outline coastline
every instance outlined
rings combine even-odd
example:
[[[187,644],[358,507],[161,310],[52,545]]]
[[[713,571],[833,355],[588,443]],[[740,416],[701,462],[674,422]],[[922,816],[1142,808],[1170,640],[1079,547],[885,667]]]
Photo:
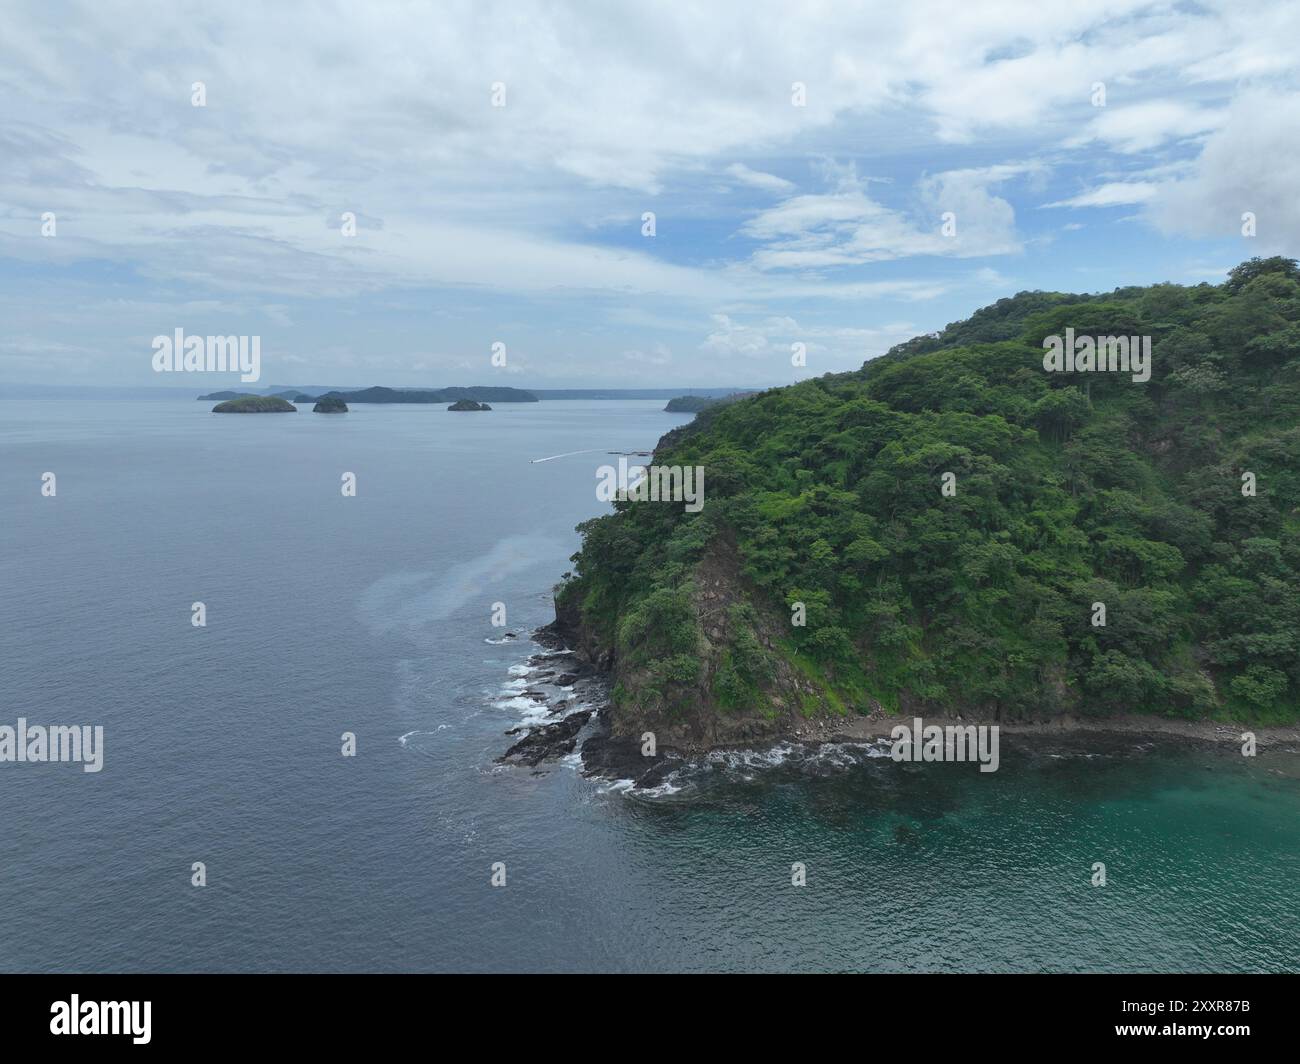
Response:
[[[558,657],[568,658],[569,684],[579,680],[589,707],[575,714],[572,700],[561,701],[544,720],[508,731],[516,743],[497,760],[532,767],[578,753],[584,776],[627,781],[638,792],[659,786],[670,773],[684,765],[721,754],[748,752],[763,754],[791,744],[811,749],[822,744],[870,745],[889,740],[896,725],[912,725],[914,714],[892,715],[879,708],[870,714],[836,718],[800,718],[779,729],[750,740],[695,743],[662,742],[654,756],[643,755],[639,737],[614,735],[609,689],[613,673],[604,663],[591,660],[563,625],[552,623],[532,632],[532,641],[544,649],[528,658],[530,665],[553,665]],[[1300,724],[1250,725],[1235,722],[1157,717],[1137,713],[1100,717],[1062,716],[1040,721],[1004,721],[961,716],[921,716],[926,726],[996,726],[1002,735],[1026,739],[1045,749],[1089,753],[1104,752],[1117,738],[1188,743],[1240,757],[1244,733],[1254,734],[1257,751],[1300,753]]]
[[[1175,738],[1214,744],[1241,745],[1243,733],[1252,732],[1259,748],[1293,745],[1300,751],[1300,725],[1251,725],[1234,722],[1159,717],[1140,714],[1126,714],[1093,718],[1068,715],[1043,721],[1009,721],[943,716],[923,716],[926,725],[951,726],[995,726],[1008,735],[1077,736],[1091,733],[1112,735],[1121,734],[1150,737]],[[912,716],[877,712],[869,715],[835,720],[810,720],[786,738],[814,741],[864,742],[889,737],[892,728],[899,724],[911,724]]]

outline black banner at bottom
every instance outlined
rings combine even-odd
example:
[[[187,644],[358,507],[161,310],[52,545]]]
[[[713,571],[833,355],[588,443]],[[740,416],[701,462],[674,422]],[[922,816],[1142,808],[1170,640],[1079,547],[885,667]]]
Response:
[[[466,1041],[489,1052],[518,1043],[535,1052],[545,1027],[556,1040],[561,1023],[588,1045],[593,1034],[666,1038],[688,1034],[693,1041],[796,1046],[821,1037],[809,1028],[809,1017],[845,1012],[844,1022],[869,1035],[873,1046],[899,1039],[931,1047],[1087,1047],[1128,1043],[1203,1044],[1218,1050],[1278,1044],[1293,1026],[1300,979],[1291,975],[855,975],[834,988],[813,976],[733,979],[733,985],[691,988],[665,985],[639,992],[608,977],[557,976],[550,986],[506,988],[501,982],[521,982],[536,976],[390,975],[269,975],[0,975],[0,1044],[4,1049],[97,1051],[268,1048],[375,1051],[409,1046],[414,1038],[450,1048]],[[624,979],[646,982],[664,977],[631,975]],[[727,976],[683,977],[719,983]],[[692,1012],[715,994],[712,1007]],[[760,1026],[745,1031],[751,1017]]]

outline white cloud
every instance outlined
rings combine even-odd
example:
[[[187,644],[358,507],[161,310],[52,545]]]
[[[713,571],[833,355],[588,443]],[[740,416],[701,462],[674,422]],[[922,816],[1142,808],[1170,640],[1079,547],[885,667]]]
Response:
[[[1104,142],[1117,151],[1130,154],[1150,150],[1171,140],[1205,133],[1221,125],[1225,117],[1222,110],[1196,107],[1174,100],[1156,100],[1136,104],[1103,107],[1084,132],[1066,141],[1066,148],[1076,148],[1098,141]]]
[[[726,173],[744,185],[765,191],[776,192],[787,192],[794,189],[794,183],[771,174],[754,170],[741,163],[735,163],[728,167]]]
[[[666,344],[658,343],[648,350],[624,350],[622,356],[626,361],[651,366],[663,366],[672,362],[672,353]]]
[[[800,343],[804,345],[809,371],[817,373],[856,367],[868,359],[879,356],[897,343],[916,335],[918,328],[910,322],[892,322],[873,328],[818,324],[803,324],[789,316],[773,316],[748,322],[739,321],[727,314],[716,314],[712,316],[713,327],[700,346],[701,350],[725,359],[744,359],[755,365],[762,364],[768,373],[791,371],[792,344]]]
[[[1141,181],[1132,182],[1109,182],[1098,187],[1064,200],[1044,204],[1044,208],[1081,207],[1105,207],[1145,203],[1154,198],[1159,192],[1159,186],[1153,182]]]
[[[560,340],[540,356],[559,319],[591,346],[585,368],[653,366],[661,337],[712,312],[730,315],[708,332],[718,351],[784,353],[777,323],[792,319],[851,329],[907,316],[913,304],[955,318],[975,290],[951,260],[1033,253],[1042,235],[1016,225],[1028,191],[1062,209],[1133,204],[1166,235],[1236,235],[1243,210],[1257,213],[1260,237],[1244,251],[1295,250],[1300,240],[1297,5],[1211,0],[1184,6],[1136,0],[1033,0],[961,7],[942,0],[887,6],[823,0],[813,10],[781,0],[719,0],[706,6],[450,0],[436,9],[386,0],[322,9],[304,0],[273,5],[161,5],[146,19],[116,0],[85,0],[9,11],[0,46],[0,258],[54,272],[70,282],[38,309],[17,296],[11,334],[71,345],[103,360],[157,331],[158,316],[256,317],[286,361],[311,353],[342,367],[457,366],[502,319],[539,350],[536,372],[585,371]],[[825,158],[857,161],[811,193],[783,178]],[[611,219],[638,218],[644,209],[660,214],[660,240],[628,240]],[[409,304],[380,317],[414,324],[400,337],[377,336],[364,302]],[[421,313],[455,336],[435,353],[420,347]],[[827,337],[813,340],[846,357],[886,337]],[[58,213],[58,238],[38,236],[42,211]],[[1049,171],[1072,184],[1047,196],[1036,186]],[[208,107],[190,107],[190,84],[205,81]],[[1093,82],[1105,81],[1109,107],[1090,106]],[[358,236],[339,234],[341,212],[357,214]],[[790,84],[807,83],[807,107],[791,106]],[[505,82],[507,107],[491,107],[490,85]],[[945,211],[956,215],[956,235],[940,231]],[[615,317],[637,304],[641,318]]]
[[[818,269],[867,263],[920,255],[966,257],[1015,253],[1021,249],[1011,205],[988,189],[1030,170],[1026,167],[1002,166],[950,171],[922,179],[916,187],[914,208],[907,213],[884,206],[867,194],[868,182],[860,179],[852,166],[840,172],[830,193],[798,195],[757,214],[742,227],[742,234],[765,243],[753,256],[759,269]],[[953,227],[950,235],[945,232],[945,221]]]
[[[714,328],[701,344],[702,349],[721,355],[749,357],[765,353],[769,350],[773,333],[781,333],[788,335],[798,328],[797,323],[788,318],[771,318],[757,325],[747,325],[734,321],[728,314],[715,314],[713,318]]]
[[[1231,85],[1239,78],[1293,74],[1296,17],[1253,5],[1213,4],[1193,18],[1136,1],[1006,3],[994,10],[960,11],[934,0],[875,10],[829,1],[811,18],[797,6],[772,0],[755,4],[712,3],[705,12],[634,3],[601,18],[581,4],[450,4],[435,17],[420,7],[381,2],[343,7],[324,17],[311,3],[282,4],[271,13],[235,4],[197,16],[181,5],[139,21],[109,1],[29,9],[6,20],[0,104],[8,115],[0,161],[0,201],[15,204],[23,221],[45,208],[66,211],[65,240],[38,255],[127,257],[196,283],[282,292],[344,291],[384,284],[449,283],[447,263],[464,244],[434,244],[426,256],[413,250],[415,236],[444,236],[508,256],[519,247],[554,287],[667,290],[669,280],[633,257],[585,271],[564,234],[592,214],[591,192],[663,194],[674,171],[792,142],[851,117],[896,112],[909,124],[955,142],[992,132],[1089,122],[1079,140],[1131,151],[1212,128],[1218,111],[1194,103],[1124,100],[1123,86],[1141,75]],[[801,240],[768,249],[757,261],[768,268],[828,268],[909,255],[1000,254],[1018,250],[1007,201],[989,193],[991,181],[952,172],[921,183],[911,210],[889,210],[854,192],[787,200],[782,216]],[[734,160],[722,168],[741,186],[776,193],[793,191],[786,180]],[[538,288],[533,270],[471,270],[473,285]],[[363,237],[346,249],[321,222],[347,209],[359,214]],[[958,237],[942,244],[926,211],[947,200],[959,216]],[[3,225],[4,255],[32,257],[27,230],[11,218]],[[1108,80],[1112,106],[1098,115],[1086,100],[1093,80]],[[808,107],[789,105],[793,79],[809,84]],[[208,107],[188,106],[192,81],[207,84]],[[490,107],[490,85],[506,84],[507,106]],[[851,239],[824,239],[840,224],[852,227]],[[779,219],[751,222],[755,234]],[[403,233],[382,246],[376,235]],[[186,242],[183,259],[168,248]]]
[[[1145,215],[1164,233],[1241,238],[1242,215],[1250,211],[1256,218],[1256,238],[1242,241],[1243,252],[1267,254],[1300,254],[1300,99],[1300,94],[1257,91],[1244,94],[1234,103],[1224,125],[1210,136],[1187,176],[1168,180],[1147,206]]]

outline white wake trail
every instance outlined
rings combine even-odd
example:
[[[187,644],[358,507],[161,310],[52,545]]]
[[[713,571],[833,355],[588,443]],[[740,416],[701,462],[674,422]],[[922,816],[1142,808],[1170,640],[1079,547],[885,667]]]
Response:
[[[603,447],[594,449],[580,450],[531,460],[529,464],[536,464],[570,456],[591,453],[607,453]]]

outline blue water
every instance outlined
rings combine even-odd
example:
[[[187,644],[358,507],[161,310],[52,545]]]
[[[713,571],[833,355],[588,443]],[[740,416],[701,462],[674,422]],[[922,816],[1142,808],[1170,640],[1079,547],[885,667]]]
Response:
[[[1282,751],[1254,758],[1128,738],[1063,752],[1003,736],[1002,768],[982,775],[970,765],[900,765],[850,749],[718,759],[673,790],[642,797],[582,776],[571,762],[533,769],[495,766],[521,711],[503,692],[511,670],[537,649],[526,641],[493,645],[492,603],[505,602],[509,631],[525,634],[551,617],[549,593],[578,543],[574,525],[603,511],[595,495],[597,453],[532,464],[531,459],[579,450],[643,450],[687,417],[662,412],[662,401],[553,401],[456,416],[436,407],[358,407],[346,415],[220,416],[201,402],[0,401],[0,723],[85,723],[105,726],[104,771],[89,775],[73,765],[0,764],[0,969],[45,971],[730,970],[1294,970],[1300,967],[1300,754]],[[340,757],[342,732],[357,733],[358,757]],[[40,496],[42,472],[57,473],[57,497]],[[1089,885],[1093,862],[1107,863],[1108,886]],[[791,863],[807,865],[807,887],[791,887]],[[357,497],[340,495],[343,472],[357,473]],[[189,624],[194,601],[206,603],[207,628]],[[493,862],[506,863],[507,886],[489,885]],[[207,887],[191,886],[193,862],[205,862]]]

